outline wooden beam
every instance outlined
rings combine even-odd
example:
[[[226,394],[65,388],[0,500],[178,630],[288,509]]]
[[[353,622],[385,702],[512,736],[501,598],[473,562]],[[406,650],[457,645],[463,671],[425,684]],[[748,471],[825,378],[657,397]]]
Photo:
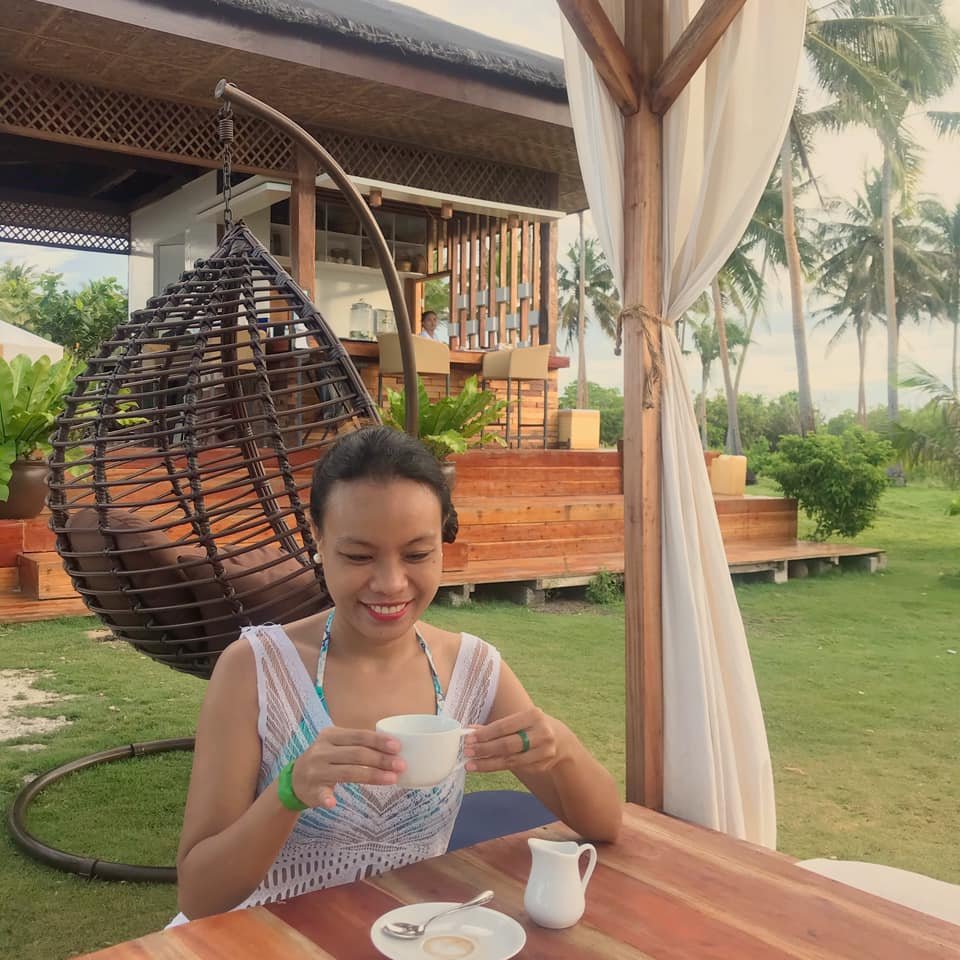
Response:
[[[290,200],[291,250],[292,276],[312,301],[315,295],[316,277],[316,188],[315,184],[318,168],[316,160],[303,148],[298,146],[295,150],[295,169]]]
[[[667,112],[745,5],[746,0],[704,0],[703,4],[686,28],[671,51],[655,74],[651,86],[651,105],[654,112],[661,116]]]
[[[590,58],[614,100],[624,115],[628,116],[637,113],[640,101],[639,84],[634,65],[623,43],[598,0],[558,0],[559,7]]]
[[[661,559],[662,537],[660,517],[662,457],[660,427],[661,404],[660,379],[651,373],[662,368],[660,319],[662,315],[662,168],[663,138],[662,121],[644,95],[638,112],[624,121],[624,303],[626,311],[623,323],[624,367],[624,513],[626,693],[626,749],[627,799],[655,809],[663,807],[663,712]],[[653,77],[663,61],[663,0],[632,0],[626,4],[625,43],[634,55],[643,78]]]

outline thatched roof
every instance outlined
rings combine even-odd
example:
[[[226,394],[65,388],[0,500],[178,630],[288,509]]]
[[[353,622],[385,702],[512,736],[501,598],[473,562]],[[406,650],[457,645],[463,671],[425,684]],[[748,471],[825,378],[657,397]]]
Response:
[[[264,17],[280,23],[304,27],[359,43],[377,45],[398,55],[436,60],[559,91],[565,90],[562,61],[447,22],[404,5],[386,0],[202,0],[221,8],[232,8],[247,14]]]

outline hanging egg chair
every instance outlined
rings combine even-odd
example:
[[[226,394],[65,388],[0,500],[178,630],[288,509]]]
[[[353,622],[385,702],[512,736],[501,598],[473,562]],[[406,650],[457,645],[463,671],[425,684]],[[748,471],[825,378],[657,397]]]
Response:
[[[234,132],[229,106],[219,122],[226,153],[227,229],[218,248],[121,325],[79,376],[56,426],[50,463],[49,504],[59,553],[78,593],[113,632],[150,657],[186,673],[208,678],[218,654],[250,623],[288,623],[322,610],[329,602],[308,519],[308,493],[313,465],[339,434],[380,420],[378,411],[339,340],[296,283],[243,224],[229,224],[229,157]],[[408,405],[416,399],[411,335],[400,283],[386,244],[366,204],[334,160],[300,127],[224,82],[216,92],[275,123],[306,147],[340,186],[375,244],[405,344]],[[407,411],[407,429],[416,423],[416,408]]]

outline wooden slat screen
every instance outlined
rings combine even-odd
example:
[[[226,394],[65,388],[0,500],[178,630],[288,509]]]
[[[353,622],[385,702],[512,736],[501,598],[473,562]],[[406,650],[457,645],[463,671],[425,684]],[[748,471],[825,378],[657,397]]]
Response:
[[[449,221],[433,215],[428,226],[428,272],[450,274],[450,314],[449,333],[453,347],[477,349],[495,348],[499,345],[535,345],[550,342],[551,298],[545,295],[549,278],[555,273],[556,263],[549,260],[553,246],[543,240],[549,233],[549,225],[532,221],[455,212]]]

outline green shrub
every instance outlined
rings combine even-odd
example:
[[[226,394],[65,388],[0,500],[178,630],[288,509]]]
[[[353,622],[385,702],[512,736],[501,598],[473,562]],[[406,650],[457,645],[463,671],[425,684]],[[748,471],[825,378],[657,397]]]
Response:
[[[585,592],[586,599],[592,603],[600,605],[611,604],[617,602],[623,598],[623,576],[602,569],[598,574],[593,577],[587,586]]]
[[[758,476],[766,474],[770,462],[771,454],[769,441],[764,437],[758,437],[746,451],[748,471]]]
[[[823,540],[835,534],[847,537],[854,537],[873,523],[881,496],[887,485],[885,466],[893,456],[892,446],[877,434],[863,431],[860,427],[850,427],[840,436],[816,434],[805,437],[790,435],[781,438],[777,453],[771,456],[765,473],[778,483],[786,496],[796,498],[808,517],[816,522],[814,539]]]

